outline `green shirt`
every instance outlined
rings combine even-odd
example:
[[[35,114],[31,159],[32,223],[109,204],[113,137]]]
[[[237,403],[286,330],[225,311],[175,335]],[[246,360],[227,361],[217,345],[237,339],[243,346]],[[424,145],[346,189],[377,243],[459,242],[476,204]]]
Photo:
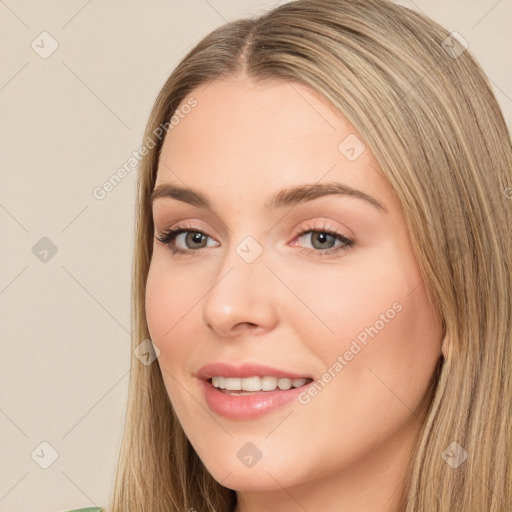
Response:
[[[67,512],[103,512],[103,508],[95,507],[90,507],[88,508],[75,509]]]

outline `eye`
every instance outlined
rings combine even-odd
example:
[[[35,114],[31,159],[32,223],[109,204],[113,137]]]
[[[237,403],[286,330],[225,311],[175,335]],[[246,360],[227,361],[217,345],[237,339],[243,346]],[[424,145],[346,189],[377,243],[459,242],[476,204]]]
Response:
[[[300,240],[302,239],[307,240],[309,239],[312,249],[308,248],[304,248],[306,252],[322,256],[323,255],[330,254],[345,250],[354,245],[354,241],[348,238],[336,230],[325,227],[318,228],[312,227],[302,231],[295,237]],[[338,241],[338,246],[335,245]]]
[[[166,231],[163,235],[159,237],[155,236],[156,239],[165,245],[169,246],[173,254],[189,254],[197,252],[197,250],[209,246],[204,244],[210,237],[198,229],[191,226],[176,226],[178,227]],[[186,248],[181,248],[176,245],[179,243],[184,244]]]
[[[322,227],[309,226],[304,230],[298,233],[294,239],[303,240],[309,239],[312,248],[303,247],[302,250],[309,254],[313,254],[319,256],[328,255],[349,249],[355,242],[336,230],[330,228],[324,224]],[[169,247],[173,254],[177,254],[198,255],[199,250],[211,246],[217,246],[217,242],[208,244],[208,239],[213,240],[210,236],[194,226],[176,226],[175,228],[169,229],[160,236],[154,237],[163,244]],[[292,247],[298,244],[292,243]]]

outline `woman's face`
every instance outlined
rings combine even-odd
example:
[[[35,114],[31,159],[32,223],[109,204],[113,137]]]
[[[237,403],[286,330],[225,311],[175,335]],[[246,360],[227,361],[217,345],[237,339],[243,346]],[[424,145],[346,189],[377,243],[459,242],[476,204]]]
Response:
[[[371,152],[345,118],[305,86],[275,80],[255,85],[245,78],[216,81],[191,93],[198,103],[184,114],[165,137],[155,187],[167,185],[177,188],[163,190],[152,199],[155,236],[162,238],[168,229],[185,229],[168,246],[155,239],[146,292],[147,319],[151,338],[160,352],[158,360],[169,397],[185,432],[205,466],[222,485],[239,491],[276,490],[338,479],[338,489],[357,475],[386,474],[397,461],[406,461],[426,405],[426,392],[441,353],[442,325],[428,298],[398,201]],[[231,378],[214,380],[216,384],[233,390],[222,391],[207,380],[210,376]],[[227,366],[203,368],[219,362]]]

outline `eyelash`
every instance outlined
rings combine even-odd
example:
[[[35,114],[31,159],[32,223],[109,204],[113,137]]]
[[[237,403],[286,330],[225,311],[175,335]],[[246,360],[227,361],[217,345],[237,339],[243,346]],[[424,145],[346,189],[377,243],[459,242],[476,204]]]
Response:
[[[330,255],[341,251],[345,251],[351,248],[356,243],[337,231],[325,227],[319,228],[308,226],[307,228],[296,235],[296,238],[300,238],[306,234],[311,233],[324,233],[333,236],[338,240],[345,244],[336,248],[332,248],[324,250],[310,249],[301,249],[308,254],[313,254],[320,256]],[[201,230],[191,226],[182,226],[178,225],[173,229],[169,229],[160,236],[154,236],[158,241],[167,246],[171,249],[172,254],[184,254],[196,256],[200,249],[204,249],[204,247],[199,249],[190,249],[186,250],[176,247],[174,244],[176,238],[179,234],[188,232],[195,233],[199,233],[206,237],[210,237]]]

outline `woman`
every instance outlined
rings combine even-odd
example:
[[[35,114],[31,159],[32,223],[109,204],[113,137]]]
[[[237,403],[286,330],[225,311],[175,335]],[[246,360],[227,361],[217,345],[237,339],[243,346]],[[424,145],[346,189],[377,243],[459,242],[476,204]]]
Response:
[[[157,98],[146,129],[139,180],[133,286],[133,359],[126,421],[112,505],[114,512],[342,510],[346,512],[503,511],[512,509],[510,462],[512,441],[511,300],[512,152],[504,119],[485,75],[460,38],[418,13],[382,0],[297,0],[254,19],[232,22],[214,31],[193,48],[172,73]]]

